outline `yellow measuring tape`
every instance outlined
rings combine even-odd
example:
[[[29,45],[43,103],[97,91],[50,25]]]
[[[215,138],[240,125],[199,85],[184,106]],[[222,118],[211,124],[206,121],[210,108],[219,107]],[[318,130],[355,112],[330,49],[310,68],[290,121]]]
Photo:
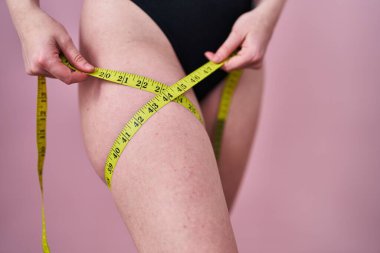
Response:
[[[219,105],[215,130],[213,144],[214,152],[217,160],[219,160],[221,148],[223,132],[225,123],[229,110],[231,101],[236,87],[240,79],[242,73],[241,69],[236,71],[233,71],[228,75],[225,86],[224,85]]]
[[[106,182],[109,188],[111,188],[112,176],[117,163],[125,147],[145,122],[154,114],[164,106],[172,101],[179,103],[187,109],[203,124],[202,117],[193,104],[183,94],[222,66],[228,59],[218,64],[210,61],[206,63],[191,73],[170,86],[146,77],[130,73],[95,67],[94,73],[87,73],[91,76],[115,83],[148,91],[157,95],[139,109],[121,131],[109,152],[105,165],[105,176]],[[42,199],[41,213],[42,219],[42,247],[44,253],[50,253],[46,235],[46,227],[44,210],[43,191],[43,166],[46,148],[46,129],[47,101],[46,80],[44,76],[38,76],[38,83],[37,106],[37,114],[36,118],[37,124],[38,170],[39,180]],[[219,159],[224,125],[228,112],[232,96],[242,72],[240,69],[229,73],[228,77],[221,96],[213,145],[216,157]],[[77,69],[68,62],[67,58],[61,56],[62,63],[77,72]]]

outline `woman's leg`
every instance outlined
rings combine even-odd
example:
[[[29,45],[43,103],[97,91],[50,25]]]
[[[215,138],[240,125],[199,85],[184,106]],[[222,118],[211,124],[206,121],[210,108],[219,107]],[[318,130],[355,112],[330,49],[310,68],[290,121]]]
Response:
[[[114,171],[111,191],[119,211],[129,230],[139,252],[183,252],[232,253],[238,251],[232,229],[220,179],[210,140],[204,127],[188,110],[173,102],[155,114],[139,131],[125,149]],[[131,1],[123,0],[89,0],[84,3],[81,21],[81,50],[90,62],[98,66],[140,74],[170,85],[185,75],[167,39],[153,21]],[[153,94],[91,78],[87,81],[79,85],[79,97],[84,140],[89,157],[98,175],[103,179],[104,165],[108,152],[119,132],[137,110],[151,98]],[[186,95],[199,109],[199,106],[191,89]]]
[[[221,179],[228,209],[231,210],[245,170],[249,156],[250,150],[256,130],[261,101],[263,84],[263,69],[257,70],[249,69],[245,69],[241,77],[232,99],[228,116],[225,124],[221,148],[219,167]],[[201,107],[205,118],[206,130],[213,141],[217,113],[222,89],[225,81],[223,81],[201,102]]]

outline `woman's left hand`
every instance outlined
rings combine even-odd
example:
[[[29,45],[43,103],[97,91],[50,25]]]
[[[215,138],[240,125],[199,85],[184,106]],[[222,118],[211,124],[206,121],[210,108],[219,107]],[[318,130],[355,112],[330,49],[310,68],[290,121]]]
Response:
[[[236,69],[249,68],[258,69],[262,67],[263,58],[279,15],[279,13],[273,13],[276,8],[265,8],[266,6],[259,5],[254,9],[241,15],[235,22],[229,35],[225,41],[215,53],[208,51],[205,52],[205,56],[212,61],[218,63],[224,60],[229,56],[241,45],[241,48],[236,55],[230,58],[222,67],[225,71],[231,71]]]

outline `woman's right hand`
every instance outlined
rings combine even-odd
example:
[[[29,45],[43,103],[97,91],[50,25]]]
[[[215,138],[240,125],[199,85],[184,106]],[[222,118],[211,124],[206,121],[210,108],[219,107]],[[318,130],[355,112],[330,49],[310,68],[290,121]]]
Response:
[[[83,72],[90,72],[94,71],[94,67],[86,61],[76,48],[71,38],[64,27],[39,8],[40,7],[36,6],[28,10],[27,15],[17,20],[16,28],[19,35],[22,47],[25,69],[28,75],[44,75],[52,78],[56,78],[67,84],[77,83],[85,79],[89,76]],[[82,72],[72,71],[60,61],[59,53],[63,53],[72,65]]]

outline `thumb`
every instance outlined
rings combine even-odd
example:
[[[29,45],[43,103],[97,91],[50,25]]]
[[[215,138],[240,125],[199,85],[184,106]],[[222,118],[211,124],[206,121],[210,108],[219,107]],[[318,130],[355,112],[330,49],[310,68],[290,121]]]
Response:
[[[75,46],[71,38],[69,36],[59,39],[58,37],[57,42],[58,44],[63,53],[67,58],[69,62],[79,70],[83,72],[93,72],[94,70],[94,66],[89,63],[88,62],[80,53]]]
[[[218,63],[224,60],[233,53],[238,46],[242,43],[244,37],[234,30],[232,30],[226,40],[212,57],[213,61]]]

